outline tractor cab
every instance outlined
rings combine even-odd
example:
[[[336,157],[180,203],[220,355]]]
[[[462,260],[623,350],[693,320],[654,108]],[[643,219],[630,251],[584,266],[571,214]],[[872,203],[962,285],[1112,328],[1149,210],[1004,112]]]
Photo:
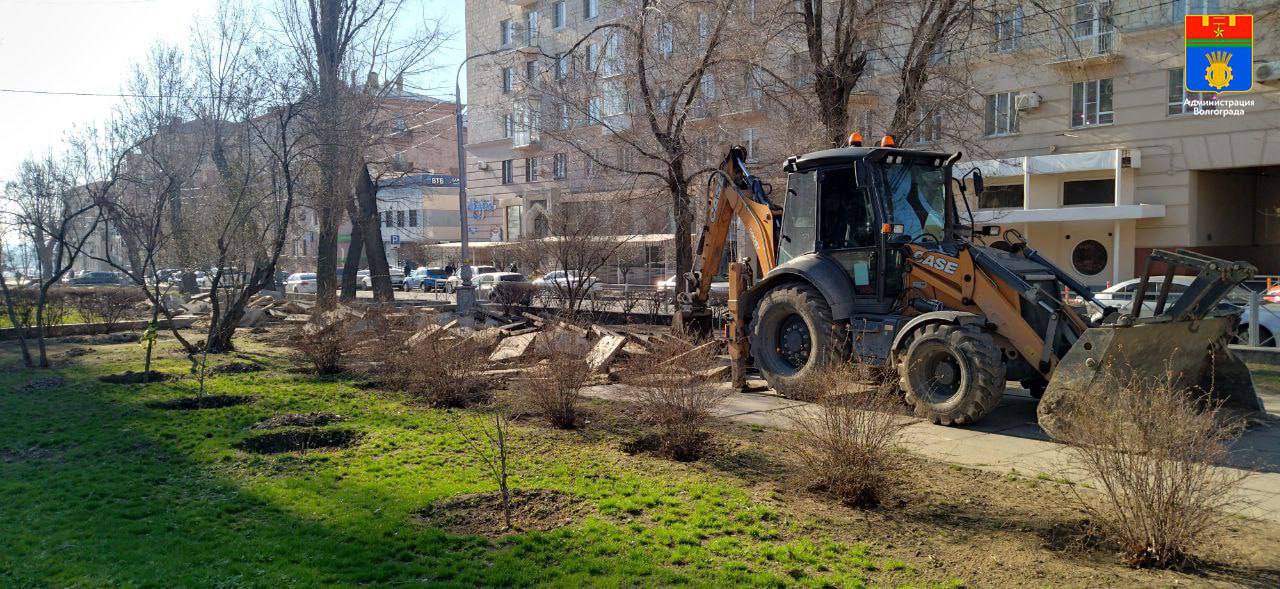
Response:
[[[953,158],[947,154],[882,147],[853,146],[820,151],[789,159],[784,168],[789,177],[776,249],[779,268],[814,257],[836,263],[853,283],[854,309],[885,313],[902,292],[903,247],[907,243],[943,244],[950,242],[957,222],[950,182]]]

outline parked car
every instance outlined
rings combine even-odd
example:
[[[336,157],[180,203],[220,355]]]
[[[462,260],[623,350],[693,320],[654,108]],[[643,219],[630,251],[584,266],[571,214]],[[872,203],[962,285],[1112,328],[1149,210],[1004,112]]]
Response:
[[[357,272],[357,289],[372,290],[372,280],[370,270],[366,269]],[[404,280],[404,273],[402,268],[393,267],[388,270],[393,288],[397,288],[402,287]]]
[[[422,292],[441,291],[445,290],[445,283],[449,277],[443,268],[439,267],[428,267],[415,269],[409,276],[404,279],[402,288],[406,291],[413,290],[421,290]]]
[[[247,272],[242,272],[233,268],[223,269],[219,282],[220,288],[237,288],[244,287],[249,281],[249,276]],[[217,272],[217,269],[212,269],[208,272],[197,272],[197,283],[200,288],[212,288],[212,282]]]
[[[528,305],[532,300],[533,286],[523,274],[511,272],[491,272],[477,275],[473,279],[476,291],[476,300],[487,300],[493,302],[500,302],[499,298],[503,289],[509,289],[513,296],[519,296],[519,304]]]
[[[729,285],[728,281],[713,281],[711,285],[711,294],[723,294],[727,295],[729,290]],[[657,282],[654,286],[659,290],[674,291],[676,283],[676,276],[673,275],[667,279]]]
[[[3,275],[5,279],[7,286],[11,288],[21,288],[34,285],[38,282],[34,279],[29,277],[12,271],[3,271]]]
[[[489,265],[482,265],[476,266],[471,266],[472,281],[473,287],[475,283],[475,277],[481,274],[494,273],[499,271],[497,267]],[[461,268],[446,280],[445,288],[445,292],[452,293],[461,283]]]
[[[575,271],[556,270],[548,273],[532,283],[540,289],[548,291],[566,291],[580,289],[584,287],[587,293],[598,291],[603,287],[601,281],[594,276],[579,273]]]
[[[96,286],[119,285],[125,284],[128,282],[126,277],[122,274],[117,272],[99,271],[92,271],[88,272],[84,272],[68,281],[69,286]]]
[[[295,273],[288,276],[284,282],[284,291],[287,293],[299,293],[314,294],[317,292],[316,283],[316,273]]]
[[[1221,308],[1240,312],[1240,324],[1237,329],[1235,343],[1248,343],[1248,330],[1252,317],[1249,303],[1253,292],[1238,286],[1229,293],[1220,304]],[[1264,347],[1280,347],[1277,337],[1280,333],[1280,304],[1268,303],[1264,295],[1263,303],[1259,308],[1259,344]],[[1140,279],[1132,279],[1118,283],[1094,294],[1101,303],[1126,311],[1133,308],[1133,301]],[[1160,287],[1163,282],[1163,276],[1150,277],[1148,289],[1143,298],[1142,315],[1149,316],[1154,313]],[[1174,302],[1195,279],[1189,276],[1175,276],[1170,287],[1166,308]],[[1101,309],[1091,303],[1089,311],[1092,319],[1096,321],[1101,319]]]

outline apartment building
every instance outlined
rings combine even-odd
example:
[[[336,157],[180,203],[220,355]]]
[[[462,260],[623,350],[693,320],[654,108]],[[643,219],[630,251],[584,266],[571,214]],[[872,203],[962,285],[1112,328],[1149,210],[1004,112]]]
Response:
[[[1280,81],[1259,78],[1250,93],[1216,96],[1185,93],[1183,71],[1183,17],[1188,14],[1256,14],[1253,62],[1232,67],[1280,72],[1280,3],[1275,0],[1067,0],[1046,4],[1000,0],[989,7],[990,21],[939,52],[938,58],[962,70],[972,95],[967,114],[923,112],[911,146],[969,154],[958,173],[977,167],[986,175],[987,192],[971,203],[976,221],[1012,229],[1085,282],[1098,287],[1133,277],[1150,248],[1184,248],[1255,263],[1263,273],[1280,274],[1280,117]],[[470,183],[475,240],[516,240],[536,232],[541,212],[565,200],[582,200],[611,186],[584,160],[544,139],[548,132],[570,118],[539,97],[538,79],[561,78],[559,55],[589,31],[631,6],[594,0],[485,0],[467,3],[467,54],[497,53],[468,63]],[[761,176],[780,182],[778,163],[804,142],[793,140],[801,113],[764,104],[757,86],[726,83],[739,76],[722,74],[701,81],[706,108],[698,123],[708,161],[731,142],[749,145]],[[882,135],[896,94],[892,47],[874,48],[871,69],[849,101],[852,127],[870,138]],[[769,59],[793,65],[774,69],[795,75],[792,86],[803,90],[810,81],[797,40],[779,37]],[[608,41],[584,50],[586,60],[609,60]],[[614,115],[604,90],[596,107],[600,120]],[[765,2],[750,2],[751,10],[764,10]]]
[[[1256,80],[1251,93],[1218,95],[1186,93],[1183,77],[1204,76],[1205,72],[1183,72],[1183,17],[1188,14],[1256,14],[1254,63],[1232,64],[1236,68],[1256,70],[1268,62],[1280,66],[1278,2],[1230,2],[1226,0],[1093,1],[1065,3],[1057,14],[1047,15],[1029,5],[1010,4],[992,35],[989,51],[981,60],[972,60],[976,85],[983,89],[983,125],[977,142],[986,156],[970,163],[984,172],[988,190],[975,204],[975,219],[1021,232],[1037,248],[1090,285],[1101,286],[1133,277],[1152,248],[1189,248],[1220,257],[1252,261],[1263,274],[1280,274],[1280,101],[1280,79]],[[1051,37],[1026,33],[1054,28],[1051,16],[1066,20],[1070,28]]]

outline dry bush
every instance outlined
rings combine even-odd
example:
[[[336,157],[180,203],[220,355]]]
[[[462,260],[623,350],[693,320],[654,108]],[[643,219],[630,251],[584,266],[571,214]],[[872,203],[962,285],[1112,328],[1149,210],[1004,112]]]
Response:
[[[644,298],[644,310],[651,318],[656,319],[663,310],[673,299],[673,295],[669,292],[659,289],[655,289],[647,292]]]
[[[82,321],[89,323],[102,323],[100,333],[108,333],[134,309],[135,305],[146,300],[144,294],[133,288],[111,286],[67,290],[66,295],[69,305],[77,311]]]
[[[14,288],[10,287],[9,291],[16,315],[20,324],[28,328],[35,327],[36,310],[38,305],[39,291],[35,288]],[[67,296],[69,289],[63,288],[50,288],[47,293],[43,316],[42,326],[46,327],[63,324],[72,309]]]
[[[484,345],[477,341],[457,337],[442,329],[422,336],[416,336],[399,349],[385,351],[388,358],[382,373],[391,385],[400,387],[413,397],[433,407],[444,408],[460,408],[489,401],[489,380],[482,374],[488,355]]]
[[[549,422],[552,426],[563,429],[572,429],[578,424],[582,399],[581,390],[589,382],[592,372],[584,358],[562,353],[554,354],[532,367],[526,375],[516,380],[512,386],[512,401],[521,413],[537,415]]]
[[[643,301],[645,296],[645,291],[641,289],[626,287],[622,292],[619,301],[622,313],[629,315],[637,309]]]
[[[1244,429],[1241,420],[1226,420],[1198,391],[1179,385],[1171,372],[1154,377],[1129,377],[1112,387],[1098,387],[1065,404],[1063,423],[1068,424],[1059,440],[1068,444],[1070,464],[1096,486],[1099,493],[1075,492],[1075,499],[1108,538],[1118,543],[1129,566],[1181,569],[1195,564],[1191,555],[1205,546],[1209,538],[1228,523],[1230,510],[1235,504],[1234,491],[1248,474],[1244,471],[1218,467],[1227,460],[1231,445]]]
[[[357,340],[351,336],[351,319],[336,317],[323,314],[314,316],[312,320],[302,326],[292,341],[293,346],[316,375],[331,375],[342,372],[346,355],[356,347]]]
[[[520,305],[527,306],[531,305],[539,288],[529,283],[497,283],[490,295],[489,301],[502,306],[504,314],[511,315],[515,307]]]
[[[806,488],[828,494],[846,505],[861,507],[878,505],[893,481],[897,462],[893,455],[909,422],[899,414],[899,395],[891,378],[864,362],[841,362],[821,368],[800,382],[797,391],[802,398],[814,401],[813,405],[798,409],[789,414],[791,429],[784,436],[784,444],[793,463],[795,474]]]
[[[732,391],[719,385],[707,372],[717,365],[717,348],[669,337],[656,344],[650,355],[633,359],[626,364],[620,374],[622,381],[629,386],[628,397],[639,419],[657,428],[657,450],[662,454],[681,461],[697,460],[702,454],[711,435],[703,429],[712,418],[715,410]]]

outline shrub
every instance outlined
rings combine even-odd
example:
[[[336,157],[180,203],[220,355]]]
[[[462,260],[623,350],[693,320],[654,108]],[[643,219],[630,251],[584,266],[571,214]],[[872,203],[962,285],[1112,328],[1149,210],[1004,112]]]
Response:
[[[1098,494],[1075,490],[1075,499],[1108,538],[1118,543],[1128,564],[1135,567],[1183,568],[1194,563],[1191,555],[1228,522],[1234,491],[1248,473],[1218,467],[1228,456],[1230,446],[1244,428],[1240,420],[1227,420],[1196,391],[1179,385],[1171,373],[1149,378],[1128,377],[1114,387],[1098,387],[1064,404],[1064,429],[1060,440],[1068,444],[1070,463],[1098,487]]]
[[[538,288],[528,283],[516,283],[506,282],[496,284],[490,296],[490,301],[502,306],[504,314],[510,315],[514,307],[520,305],[528,306],[532,303]]]
[[[15,314],[20,324],[28,328],[35,327],[36,312],[38,304],[39,290],[34,287],[18,288],[10,287],[9,291]],[[62,288],[51,288],[47,292],[42,325],[45,327],[63,324],[66,320],[71,310],[67,296],[68,289]]]
[[[147,299],[135,288],[109,286],[79,289],[70,289],[65,292],[70,306],[76,310],[83,322],[90,323],[101,323],[100,333],[110,333],[120,321],[131,314],[137,304]]]
[[[537,415],[547,420],[552,426],[563,429],[571,429],[577,425],[579,417],[579,407],[582,399],[581,390],[587,383],[592,371],[583,358],[564,354],[555,354],[531,368],[529,374],[517,380],[512,388],[515,395],[513,401],[523,412]]]
[[[842,362],[819,369],[803,380],[797,388],[799,395],[814,401],[813,405],[795,410],[788,416],[792,427],[784,436],[784,444],[794,465],[794,472],[806,488],[826,493],[845,504],[856,507],[877,505],[891,484],[896,463],[892,451],[900,443],[903,430],[909,422],[898,413],[899,399],[892,379],[862,362]]]
[[[441,329],[422,336],[412,338],[400,349],[390,352],[383,372],[393,385],[400,387],[413,397],[433,407],[446,408],[461,408],[489,400],[488,381],[482,373],[487,357],[486,347],[480,342],[470,339],[460,339]]]
[[[344,356],[355,347],[356,341],[350,334],[351,320],[333,311],[314,315],[310,321],[303,325],[293,342],[295,348],[316,374],[321,375],[337,374],[342,371]]]
[[[702,346],[697,343],[670,337],[658,344],[649,356],[635,358],[626,365],[621,373],[622,381],[629,385],[628,396],[640,420],[657,427],[658,448],[661,453],[677,460],[690,461],[700,457],[710,436],[704,429],[713,416],[715,410],[732,391],[727,387],[720,386],[707,372],[717,364],[715,346]]]

